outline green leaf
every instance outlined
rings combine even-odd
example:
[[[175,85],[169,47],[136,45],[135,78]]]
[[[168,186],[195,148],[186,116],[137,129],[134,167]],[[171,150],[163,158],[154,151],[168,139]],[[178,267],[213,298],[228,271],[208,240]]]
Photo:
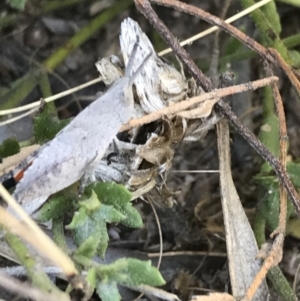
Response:
[[[92,236],[91,236],[85,240],[77,249],[75,252],[75,255],[80,255],[90,259],[95,255],[97,250],[98,245],[97,241],[96,244]]]
[[[278,183],[278,179],[274,176],[276,175],[272,175],[261,173],[254,177],[254,180],[259,184],[267,189],[268,189],[268,187],[274,183]]]
[[[90,193],[93,189],[101,202],[101,203],[112,206],[123,215],[123,219],[116,220],[117,216],[115,216],[113,220],[110,221],[108,215],[106,221],[109,222],[121,222],[128,227],[141,228],[143,225],[142,219],[138,211],[133,207],[131,201],[130,203],[131,197],[131,193],[122,185],[111,182],[104,183],[100,183],[91,185],[86,189],[86,193]],[[117,214],[111,208],[109,214]],[[112,215],[109,216],[112,217]]]
[[[128,227],[137,228],[142,228],[143,226],[143,222],[140,213],[133,207],[131,203],[129,203],[125,208],[120,210],[126,217],[126,218],[121,221],[121,223]]]
[[[118,260],[117,260],[110,264],[106,265],[98,265],[96,269],[96,271],[97,275],[102,282],[115,282],[119,283],[125,281],[127,277],[126,273],[123,272],[127,270],[128,262],[126,258],[122,258]]]
[[[47,203],[45,203],[39,212],[39,214],[37,218],[36,219],[40,222],[46,222],[54,218],[62,217],[66,212],[70,212],[71,207],[73,210],[73,198],[69,197],[68,197],[64,194],[58,194],[50,199]]]
[[[102,220],[108,223],[112,223],[113,222],[118,223],[123,220],[126,216],[121,213],[112,206],[102,204],[100,208],[92,214],[92,218],[96,220]]]
[[[79,202],[80,207],[85,209],[84,210],[88,213],[86,214],[89,214],[95,211],[100,208],[101,204],[98,198],[98,197],[94,191],[95,190],[92,190],[90,198],[83,201]]]
[[[72,220],[70,224],[65,227],[68,229],[73,229],[73,230],[85,224],[88,219],[88,216],[84,208],[80,208],[79,211],[75,212]]]
[[[288,162],[287,165],[287,170],[290,177],[294,185],[298,188],[300,188],[300,163],[296,162]]]
[[[299,68],[300,66],[300,55],[299,51],[294,50],[290,50],[288,53],[291,58],[293,62],[293,67],[295,68]]]
[[[98,221],[98,233],[99,239],[98,244],[97,253],[100,258],[104,259],[105,253],[108,246],[108,244],[109,238],[105,221]]]
[[[74,240],[76,245],[79,246],[83,244],[88,240],[87,244],[91,245],[96,250],[99,257],[103,258],[108,245],[108,241],[109,239],[106,225],[105,221],[98,221],[93,219],[89,216],[86,215],[85,221],[81,224],[77,224],[74,230]]]
[[[131,258],[127,259],[128,264],[126,272],[128,276],[126,281],[122,283],[131,286],[137,286],[143,284],[151,286],[160,286],[165,284],[166,283],[162,276],[157,268],[152,266],[151,261],[143,261]]]
[[[100,223],[98,223],[94,220],[92,219],[84,213],[86,217],[82,223],[78,223],[73,229],[74,229],[74,239],[77,246],[79,246],[84,242],[90,237],[93,237],[94,241],[94,243],[98,245],[98,243],[101,237],[99,233],[101,229]]]
[[[264,123],[261,127],[259,135],[259,138],[264,145],[269,148],[269,149],[272,153],[272,154],[278,158],[279,152],[279,136],[278,121],[277,117],[274,112],[274,114],[265,117],[264,119]]]
[[[267,4],[263,6],[260,8],[264,15],[266,19],[269,24],[270,28],[279,36],[281,32],[281,26],[280,17],[277,11],[276,5],[274,1],[272,1]]]
[[[261,209],[262,214],[268,225],[272,230],[276,228],[278,224],[279,208],[279,195],[278,184],[273,183],[275,184],[270,185],[264,197],[260,206],[260,211]]]
[[[87,271],[86,280],[88,282],[92,289],[95,289],[96,285],[96,268],[92,267],[94,268],[91,268]]]
[[[143,261],[135,259],[129,258],[124,258],[117,260],[113,263],[108,265],[102,265],[98,266],[96,270],[97,274],[103,282],[116,282],[122,285],[137,286],[143,284],[153,286],[157,286],[164,285],[165,282],[157,268],[152,266],[150,261]]]
[[[104,283],[100,282],[101,283],[98,283],[96,290],[98,295],[101,299],[103,301],[117,301],[121,300],[121,297],[118,290],[117,285],[115,282]]]
[[[42,144],[48,141],[53,139],[59,131],[63,128],[69,123],[71,119],[59,120],[57,120],[56,116],[53,116],[50,111],[47,105],[47,103],[42,113],[36,116],[34,120],[34,124],[33,128],[35,141],[40,144]]]
[[[11,7],[16,9],[23,10],[24,10],[27,0],[9,0],[8,2]]]
[[[244,44],[235,38],[231,37],[229,37],[228,42],[227,40],[224,49],[225,49],[224,54],[225,55],[232,55],[236,53],[241,50],[242,50],[243,45]],[[239,28],[240,31],[245,32],[245,30],[244,26]]]
[[[264,218],[265,219],[270,230],[273,231],[277,228],[278,224],[279,216],[279,184],[274,182],[273,184],[268,187],[266,192],[259,207]],[[290,216],[294,215],[295,213],[293,205],[289,202],[288,201],[287,208],[287,221],[289,220]]]
[[[20,149],[20,146],[16,138],[9,138],[5,140],[4,140],[0,146],[0,158],[5,158],[16,154],[19,153]]]
[[[131,194],[123,185],[117,184],[113,182],[108,182],[104,183],[98,183],[94,185],[90,185],[87,189],[87,191],[93,189],[97,195],[100,202],[107,205],[111,205],[118,210],[125,207],[127,203],[129,203],[131,198]]]

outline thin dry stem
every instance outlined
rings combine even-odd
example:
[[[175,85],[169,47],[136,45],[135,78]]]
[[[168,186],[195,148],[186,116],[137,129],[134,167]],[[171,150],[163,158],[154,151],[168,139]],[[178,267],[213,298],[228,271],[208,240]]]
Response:
[[[267,273],[270,269],[271,268],[277,265],[282,259],[282,250],[281,246],[283,245],[284,237],[283,233],[279,233],[276,237],[274,241],[270,251],[267,257],[264,261],[262,266],[260,270],[257,274],[255,278],[250,286],[247,291],[245,295],[241,301],[251,301],[254,296],[258,288],[262,282],[266,277]],[[281,252],[277,251],[281,250]]]
[[[279,222],[277,228],[271,235],[271,237],[278,236],[275,240],[269,253],[268,253],[260,270],[255,277],[244,298],[244,301],[252,299],[257,289],[265,278],[270,268],[276,265],[281,261],[282,257],[282,251],[284,239],[286,228],[287,204],[287,194],[282,183],[279,186],[280,203]],[[274,82],[271,86],[272,91],[279,123],[280,141],[280,162],[284,169],[286,168],[287,138],[288,140],[286,125],[286,121],[285,117],[283,104],[282,99],[277,86]],[[273,73],[268,63],[265,61],[265,71],[268,76],[273,76]]]
[[[229,24],[249,14],[253,11],[265,5],[271,1],[273,0],[262,0],[247,8],[233,16],[223,21]],[[189,45],[191,43],[211,33],[218,30],[219,28],[218,26],[214,26],[185,40],[181,42],[180,43],[181,46]],[[158,53],[159,56],[163,56],[173,51],[170,47]]]
[[[180,112],[185,110],[194,105],[197,104],[214,99],[218,99],[226,96],[244,92],[251,90],[255,90],[270,84],[272,82],[278,81],[278,77],[273,76],[272,77],[266,78],[248,83],[244,84],[237,85],[215,90],[209,93],[203,94],[184,101],[174,104],[152,113],[144,116],[140,118],[132,120],[121,128],[120,132],[152,122],[161,118],[166,115],[172,115]]]
[[[275,104],[276,112],[278,117],[279,127],[279,133],[280,153],[280,157],[279,157],[281,165],[286,169],[286,160],[288,144],[288,137],[286,125],[286,121],[282,99],[278,88],[276,83],[271,83],[271,87]],[[278,227],[273,234],[281,233],[285,234],[286,228],[287,204],[287,194],[282,184],[279,185],[280,205],[279,222]],[[273,76],[273,73],[270,67],[266,65],[265,69],[267,76]]]
[[[298,216],[300,216],[300,198],[296,190],[287,173],[278,160],[255,136],[248,128],[243,125],[231,109],[230,106],[221,99],[216,105],[217,107],[230,122],[237,132],[248,142],[250,146],[254,148],[259,155],[269,163],[276,173],[279,179],[287,191],[289,197],[293,204]],[[185,65],[189,73],[194,77],[196,81],[205,91],[209,91],[213,90],[213,86],[210,80],[202,73],[183,48],[179,44],[175,37],[170,32],[166,26],[158,17],[147,0],[135,0],[136,6],[163,38],[169,46],[171,46],[174,52]],[[273,58],[270,58],[271,54],[266,54],[265,48],[255,42],[263,51],[261,55],[272,62],[276,63]],[[186,6],[185,4],[174,0],[172,3],[176,3],[180,5]],[[192,12],[196,11],[197,7],[190,6]],[[221,23],[225,21],[217,19]],[[248,38],[252,41],[254,40]]]
[[[102,81],[102,78],[99,77],[86,83],[71,89],[62,92],[52,96],[45,98],[45,102],[51,102],[81,90],[85,88],[94,84]],[[5,110],[0,110],[0,116],[3,116],[20,112],[32,109],[37,108],[40,106],[41,100],[34,102],[23,106],[11,109]]]
[[[8,205],[12,207],[22,220],[28,227],[27,231],[30,231],[29,236],[23,237],[27,241],[31,236],[33,241],[29,241],[35,248],[41,252],[50,260],[56,264],[61,268],[63,272],[68,278],[79,274],[72,260],[61,250],[54,243],[37,225],[24,211],[22,208],[7,191],[0,183],[0,196],[6,201]],[[17,227],[22,227],[25,229],[16,218],[11,215],[2,208],[0,208],[0,220],[4,227],[16,231]]]
[[[24,298],[29,298],[33,300],[55,301],[60,300],[65,301],[70,300],[69,296],[66,294],[58,296],[54,293],[47,293],[40,290],[28,284],[22,282],[14,278],[2,273],[0,273],[0,286],[13,293],[15,293]],[[63,295],[63,300],[62,298]]]
[[[276,61],[276,65],[280,67],[283,70],[290,80],[292,84],[296,90],[299,96],[300,94],[300,83],[297,77],[294,73],[294,71],[291,66],[286,63],[277,50],[273,48],[269,48],[268,50],[272,56],[273,56]]]
[[[150,2],[169,7],[173,8],[179,11],[181,11],[200,18],[212,25],[214,25],[220,28],[240,41],[254,51],[269,61],[275,64],[277,64],[273,57],[268,51],[267,49],[233,26],[227,23],[223,20],[197,7],[175,0],[150,0]],[[144,5],[149,1],[143,0],[135,0],[136,3],[146,6]]]

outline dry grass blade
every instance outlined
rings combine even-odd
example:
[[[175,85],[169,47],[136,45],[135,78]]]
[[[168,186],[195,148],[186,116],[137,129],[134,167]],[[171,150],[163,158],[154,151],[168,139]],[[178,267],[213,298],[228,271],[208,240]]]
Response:
[[[255,136],[248,128],[243,125],[231,109],[230,106],[221,99],[216,105],[219,109],[230,122],[235,129],[263,159],[267,161],[271,166],[284,186],[290,199],[293,204],[298,216],[300,216],[300,198],[289,176],[278,160]],[[135,0],[137,8],[142,12],[155,29],[156,29],[166,42],[167,44],[171,46],[174,52],[181,60],[187,68],[188,72],[193,76],[196,81],[205,91],[209,91],[213,90],[213,86],[211,82],[199,69],[189,56],[185,50],[181,47],[176,39],[169,30],[164,23],[160,20],[148,1],[144,0]],[[196,14],[197,8],[190,5],[188,11],[182,9],[188,5],[174,0],[173,2],[167,1],[170,6],[192,14]],[[270,54],[267,55],[264,47],[255,42],[260,47],[263,52],[260,52],[256,49],[262,56],[276,65],[273,57],[270,58]],[[225,30],[222,26],[224,22],[218,18],[214,17],[216,22]],[[247,40],[242,42],[251,48],[246,42],[250,40],[253,41],[249,37],[245,36]],[[156,1],[154,2],[162,4],[160,3],[162,2]],[[164,5],[166,1],[162,1]],[[229,26],[226,22],[225,25]]]
[[[276,64],[276,60],[274,60],[273,56],[269,53],[267,49],[233,26],[227,23],[223,20],[197,7],[175,0],[152,0],[149,2],[169,7],[171,7],[179,11],[181,11],[200,18],[212,25],[218,26],[221,29],[234,37],[266,59],[270,62]],[[142,0],[136,0],[136,2],[141,3],[145,7],[148,1]]]
[[[4,274],[0,273],[0,286],[13,293],[15,293],[23,297],[24,298],[26,297],[33,300],[55,301],[59,300],[64,301],[69,301],[70,299],[68,295],[63,293],[58,296],[56,294],[52,293],[47,293],[35,288],[28,284],[22,282],[12,277],[10,277]]]
[[[265,5],[271,1],[273,0],[262,0],[233,16],[224,21],[225,22],[229,24],[239,19],[257,9]],[[185,40],[180,43],[181,46],[189,45],[191,43],[205,36],[218,30],[220,28],[216,26],[214,26],[210,28]],[[158,53],[159,56],[163,56],[173,51],[172,50],[171,48],[168,48]]]
[[[253,281],[246,294],[243,300],[251,300],[255,292],[261,283],[262,279],[266,277],[267,273],[271,267],[276,266],[282,259],[282,250],[284,241],[284,237],[286,229],[287,205],[287,195],[285,189],[281,183],[279,186],[280,205],[279,218],[279,222],[277,228],[270,236],[273,237],[277,235],[273,243],[273,244],[264,256],[264,262],[260,270]],[[272,83],[271,86],[277,114],[279,121],[280,143],[280,161],[283,167],[286,168],[287,140],[288,138],[287,134],[286,123],[283,104],[277,85]],[[269,76],[273,75],[273,73],[269,66],[267,62],[265,62],[265,70],[267,75]]]
[[[51,102],[71,94],[81,90],[92,85],[102,81],[102,78],[98,78],[93,80],[79,86],[70,89],[52,96],[45,98],[45,102]],[[20,112],[32,109],[35,109],[39,107],[41,102],[39,101],[34,102],[23,106],[12,109],[4,110],[0,110],[0,116],[17,113]]]
[[[280,145],[280,162],[284,168],[286,168],[287,158],[286,160],[288,145],[288,137],[283,102],[278,88],[276,84],[272,83],[271,86],[273,96],[275,104],[276,111],[278,118],[279,123]],[[275,230],[274,234],[281,233],[285,234],[286,223],[287,209],[287,195],[285,189],[281,183],[279,187],[280,197],[280,209],[279,222],[277,230]],[[271,76],[274,74],[266,62],[265,69],[267,76]]]
[[[258,248],[253,231],[242,206],[231,176],[229,133],[228,125],[226,120],[222,119],[217,125],[220,177],[221,195],[226,237],[226,242],[229,264],[229,269],[233,295],[236,299],[245,295],[247,290],[261,266],[260,260],[256,259]],[[264,281],[257,290],[253,300],[266,300],[268,295],[268,290],[266,282]]]
[[[40,146],[40,145],[39,145],[36,144],[21,148],[20,152],[18,154],[11,156],[7,158],[4,158],[2,163],[1,164],[0,176],[8,172],[16,166],[22,161],[27,158],[30,154],[37,150]]]
[[[156,288],[146,285],[139,285],[141,286],[133,287],[129,287],[128,285],[128,288],[144,293],[146,295],[154,296],[162,300],[173,301],[180,301],[180,299],[174,294],[172,294],[161,289]]]
[[[211,293],[207,296],[194,296],[189,300],[192,301],[235,301],[235,299],[230,295],[226,293]]]
[[[132,120],[122,127],[119,131],[123,131],[149,123],[159,119],[165,116],[176,114],[187,109],[196,104],[202,103],[206,104],[206,102],[209,103],[202,108],[205,112],[209,106],[211,110],[216,101],[209,102],[209,100],[213,100],[221,98],[226,96],[244,92],[251,90],[255,90],[261,87],[268,85],[272,82],[278,81],[277,77],[273,76],[273,77],[266,78],[248,83],[244,84],[237,85],[215,90],[211,92],[197,96],[192,98],[169,106],[150,114],[144,116],[140,118]]]
[[[2,208],[0,208],[0,220],[3,226],[10,230],[17,231],[18,228],[20,234],[24,233],[26,237],[20,236],[24,239],[30,242],[35,248],[41,252],[50,260],[59,266],[62,270],[65,275],[69,278],[79,274],[72,260],[58,248],[55,244],[36,224],[23,210],[21,207],[5,189],[1,183],[0,185],[0,195],[15,211],[20,217],[23,221],[28,227],[27,229],[15,218]]]
[[[297,77],[296,75],[297,73],[294,74],[293,70],[292,70],[291,66],[288,65],[281,56],[279,52],[275,49],[273,48],[269,48],[268,50],[273,56],[277,63],[275,64],[278,66],[283,70],[290,80],[292,84],[296,90],[299,96],[300,94],[300,82]]]

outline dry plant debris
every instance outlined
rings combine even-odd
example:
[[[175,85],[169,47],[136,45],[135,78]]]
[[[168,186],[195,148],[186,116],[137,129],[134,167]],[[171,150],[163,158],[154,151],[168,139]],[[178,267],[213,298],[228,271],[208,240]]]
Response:
[[[246,300],[259,300],[267,298],[268,290],[265,280],[267,271],[281,261],[286,219],[286,199],[287,193],[294,204],[297,213],[300,214],[300,200],[297,192],[286,171],[287,136],[282,101],[276,83],[277,79],[267,67],[266,72],[269,77],[262,80],[238,86],[215,90],[209,79],[205,77],[154,13],[148,1],[136,0],[136,5],[166,40],[194,78],[188,79],[171,65],[157,56],[151,43],[135,21],[129,18],[122,23],[120,41],[125,68],[121,60],[115,55],[100,60],[96,65],[105,84],[111,85],[127,77],[130,83],[123,84],[119,90],[128,89],[132,83],[134,94],[124,98],[134,99],[130,113],[133,119],[124,125],[129,119],[121,116],[120,121],[114,128],[101,152],[96,164],[85,176],[86,182],[107,181],[124,184],[132,193],[132,199],[149,197],[161,206],[172,207],[174,203],[174,198],[180,191],[170,189],[166,183],[176,146],[180,143],[199,140],[205,136],[208,130],[218,123],[219,139],[220,178],[223,210],[225,225],[230,274],[233,296],[226,294],[213,294],[204,297],[196,296],[191,300],[234,300],[242,298]],[[274,169],[280,180],[280,214],[278,228],[273,232],[274,241],[265,255],[263,264],[254,256],[259,253],[250,225],[242,208],[231,177],[229,149],[229,135],[226,122],[218,122],[222,116],[214,110],[214,104],[235,128]],[[271,85],[280,122],[280,159],[276,159],[247,128],[243,126],[222,97],[249,90],[254,90],[267,84]],[[159,0],[151,1],[197,15],[222,28],[244,42],[251,48],[258,52],[265,60],[283,69],[299,93],[300,87],[296,72],[286,63],[275,49],[267,49],[223,21],[193,7],[176,1]],[[51,189],[46,192],[39,184],[31,186],[30,171],[36,172],[36,166],[34,162],[25,174],[14,195],[30,215],[43,204],[50,195],[64,188],[52,183],[51,178],[55,177],[55,170],[50,172],[50,178],[42,179]],[[177,296],[141,284],[133,289],[167,300],[179,300]],[[18,194],[24,185],[26,189],[30,186],[35,190],[42,188],[39,195],[29,195],[26,205],[22,204],[24,195]],[[119,93],[110,93],[110,89],[102,97],[119,97]],[[77,181],[84,173],[82,167],[78,176],[75,172],[75,177],[69,184]],[[134,55],[135,44],[142,50],[142,55]],[[138,72],[129,78],[127,73],[129,68]],[[46,158],[39,157],[39,170]],[[115,137],[119,130],[124,133]],[[35,200],[42,195],[44,200]],[[6,213],[1,211],[1,216],[6,217]],[[100,134],[105,132],[105,128],[101,128]],[[42,154],[43,146],[38,153]]]

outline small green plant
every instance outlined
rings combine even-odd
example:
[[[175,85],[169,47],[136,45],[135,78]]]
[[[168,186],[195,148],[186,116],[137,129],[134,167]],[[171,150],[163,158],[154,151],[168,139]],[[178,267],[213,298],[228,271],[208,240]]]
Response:
[[[46,104],[42,112],[35,117],[34,120],[34,138],[36,143],[42,144],[54,138],[59,131],[67,125],[70,121],[70,119],[68,119],[58,120],[56,116],[53,116],[50,111],[49,105]]]
[[[38,219],[43,222],[53,219],[61,218],[63,215],[73,213],[73,217],[71,222],[66,228],[72,231],[75,244],[78,248],[73,253],[73,259],[87,274],[86,279],[92,289],[95,289],[100,298],[105,301],[121,300],[117,285],[134,286],[145,285],[158,286],[166,284],[160,273],[156,268],[152,266],[150,261],[141,261],[136,259],[128,258],[120,259],[108,265],[98,264],[93,261],[94,256],[98,256],[104,259],[108,244],[109,237],[107,231],[107,223],[121,223],[126,226],[134,228],[141,228],[143,225],[142,219],[138,211],[132,205],[131,200],[131,193],[123,186],[112,182],[110,183],[99,183],[90,185],[86,188],[83,196],[78,202],[74,202],[71,196],[72,187],[53,197],[41,210]]]
[[[20,149],[20,146],[16,138],[9,138],[5,140],[4,140],[2,144],[0,146],[0,158],[5,158],[16,154],[19,153]]]
[[[24,10],[26,3],[29,0],[8,0],[9,5],[13,8],[20,10]]]

